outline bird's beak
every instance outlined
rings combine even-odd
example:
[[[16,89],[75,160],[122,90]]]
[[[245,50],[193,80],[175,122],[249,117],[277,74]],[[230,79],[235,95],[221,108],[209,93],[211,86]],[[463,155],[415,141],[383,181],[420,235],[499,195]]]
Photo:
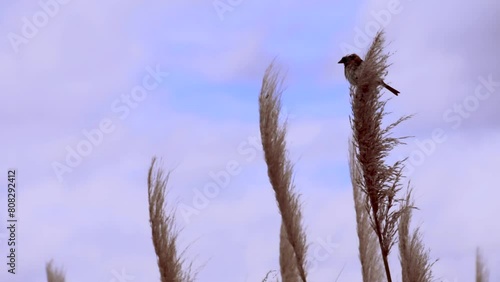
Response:
[[[338,63],[339,64],[346,62],[345,61],[343,57]]]

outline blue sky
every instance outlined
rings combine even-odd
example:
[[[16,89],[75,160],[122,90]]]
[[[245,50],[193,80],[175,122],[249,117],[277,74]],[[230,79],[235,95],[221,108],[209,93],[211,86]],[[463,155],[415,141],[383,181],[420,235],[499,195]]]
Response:
[[[148,221],[146,175],[153,154],[164,159],[164,169],[174,169],[169,187],[169,202],[191,205],[206,186],[216,182],[212,176],[226,173],[229,163],[240,169],[193,217],[178,216],[181,249],[189,246],[185,257],[200,268],[199,281],[260,281],[269,270],[279,269],[278,258],[279,218],[260,148],[257,99],[265,69],[274,59],[285,76],[283,106],[289,122],[288,142],[291,161],[295,162],[295,184],[303,198],[304,218],[311,250],[309,254],[311,281],[332,281],[343,268],[340,281],[361,281],[351,188],[347,164],[347,140],[350,135],[348,86],[338,61],[344,54],[346,45],[359,50],[362,57],[371,38],[370,27],[384,25],[388,52],[393,53],[387,81],[402,93],[389,102],[390,120],[409,113],[416,116],[396,129],[395,135],[413,135],[407,146],[399,147],[391,158],[410,156],[411,178],[419,209],[414,216],[415,224],[421,226],[425,244],[439,261],[433,270],[440,281],[471,281],[474,274],[474,254],[476,246],[482,247],[491,270],[491,281],[500,280],[500,256],[497,166],[499,158],[500,57],[496,55],[500,36],[496,23],[500,12],[498,1],[484,0],[468,3],[395,0],[359,1],[313,1],[307,4],[287,1],[219,1],[234,4],[229,11],[219,15],[212,1],[89,1],[71,0],[66,4],[45,0],[0,3],[0,35],[0,94],[2,99],[0,127],[3,133],[0,143],[1,169],[16,168],[19,172],[19,272],[13,279],[2,266],[0,281],[45,281],[44,266],[51,259],[65,268],[68,281],[118,281],[122,271],[134,277],[123,281],[159,281]],[[98,140],[68,173],[56,174],[53,163],[67,164],[68,152],[89,141],[89,134]],[[144,85],[145,80],[156,85],[129,106],[123,99]],[[25,35],[25,19],[35,26],[36,31]],[[0,249],[6,253],[5,231],[0,232]],[[108,133],[94,133],[104,124],[113,129]],[[398,260],[396,248],[391,259],[397,274]],[[148,69],[169,75],[153,77]],[[6,193],[1,192],[0,203],[6,203]],[[126,118],[116,109],[126,107]],[[36,24],[49,12],[46,23]],[[21,43],[12,43],[15,36]]]

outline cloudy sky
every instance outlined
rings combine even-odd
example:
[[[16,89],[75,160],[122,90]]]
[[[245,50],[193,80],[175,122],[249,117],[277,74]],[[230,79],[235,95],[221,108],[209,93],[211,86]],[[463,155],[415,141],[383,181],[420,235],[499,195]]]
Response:
[[[500,281],[500,237],[498,167],[500,159],[500,58],[498,54],[500,5],[496,0],[468,1],[413,1],[409,0],[351,1],[311,1],[304,5],[289,1],[147,1],[45,0],[37,1],[3,1],[0,5],[0,74],[1,116],[0,163],[6,187],[8,168],[17,169],[17,275],[8,274],[4,263],[0,270],[0,281],[45,281],[44,264],[52,259],[65,269],[68,282],[158,281],[159,276],[148,219],[146,175],[153,155],[163,158],[164,169],[173,169],[168,196],[169,204],[178,204],[177,225],[181,231],[179,247],[186,250],[186,257],[199,270],[198,281],[261,281],[268,271],[279,269],[278,246],[280,219],[267,176],[259,139],[257,98],[264,70],[275,57],[286,78],[283,105],[289,121],[288,147],[295,166],[295,184],[303,199],[304,221],[310,246],[308,257],[310,281],[333,281],[340,274],[339,281],[361,281],[353,203],[347,163],[347,140],[350,135],[348,85],[337,62],[347,52],[365,53],[375,30],[382,26],[386,29],[387,52],[393,53],[387,81],[402,94],[389,102],[389,121],[410,113],[416,116],[399,127],[394,134],[415,136],[395,151],[391,158],[409,157],[407,176],[414,188],[418,210],[414,215],[415,226],[420,226],[432,257],[439,260],[433,268],[438,281],[473,281],[475,247],[483,248],[493,281]],[[7,226],[7,195],[5,186],[0,194],[1,226]],[[6,257],[8,229],[0,228],[0,251]],[[398,256],[395,248],[391,261],[398,274]],[[216,192],[207,194],[206,187],[218,187]]]

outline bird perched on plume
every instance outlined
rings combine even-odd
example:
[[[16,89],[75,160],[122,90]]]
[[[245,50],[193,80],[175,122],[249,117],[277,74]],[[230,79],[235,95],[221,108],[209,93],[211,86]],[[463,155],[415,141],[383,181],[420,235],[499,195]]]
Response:
[[[363,64],[363,60],[356,54],[351,54],[346,56],[345,56],[338,62],[339,64],[343,63],[345,68],[345,76],[351,85],[357,86],[359,67]],[[397,97],[400,92],[392,87],[388,85],[382,80],[381,79],[380,84],[395,95],[396,95]]]

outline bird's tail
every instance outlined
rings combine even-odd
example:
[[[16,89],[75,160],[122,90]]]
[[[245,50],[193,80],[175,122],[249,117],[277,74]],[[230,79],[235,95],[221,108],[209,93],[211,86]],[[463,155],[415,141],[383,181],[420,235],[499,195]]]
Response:
[[[383,81],[381,83],[384,87],[395,95],[396,95],[397,97],[400,92],[387,84]]]

